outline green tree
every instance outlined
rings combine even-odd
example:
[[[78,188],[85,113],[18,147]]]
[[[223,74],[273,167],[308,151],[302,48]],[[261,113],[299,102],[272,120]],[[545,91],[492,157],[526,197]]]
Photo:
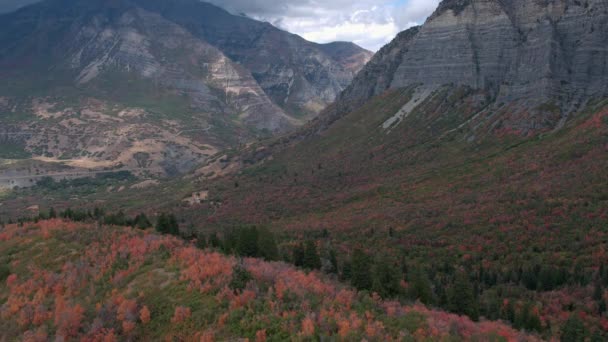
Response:
[[[342,266],[342,270],[340,274],[340,280],[342,281],[346,281],[351,279],[352,277],[352,265],[350,261],[345,261]]]
[[[298,243],[294,246],[293,253],[293,262],[295,266],[300,267],[304,267],[305,259],[305,249],[302,243]]]
[[[197,248],[201,249],[205,249],[208,247],[207,240],[204,234],[198,234],[198,235],[196,238],[196,244]]]
[[[381,258],[375,263],[372,285],[372,291],[376,292],[383,298],[390,298],[398,295],[401,291],[400,283],[402,276],[398,267],[397,267],[385,258]]]
[[[356,288],[360,290],[370,290],[372,287],[372,279],[370,273],[371,266],[371,262],[369,256],[362,251],[363,250],[356,248],[353,253],[351,265],[351,285]]]
[[[240,264],[238,264],[233,267],[232,279],[228,287],[234,291],[242,291],[246,286],[248,282],[252,280],[252,275]]]
[[[258,231],[256,227],[245,227],[238,230],[238,238],[236,247],[236,251],[238,255],[246,257],[258,257]]]
[[[331,266],[331,270],[329,270],[329,273],[338,273],[338,264],[336,254],[334,249],[332,247],[329,251],[329,261]]]
[[[412,267],[408,279],[410,283],[409,294],[410,297],[415,300],[419,300],[425,304],[431,304],[433,300],[433,294],[432,289],[431,282],[428,277],[426,272],[420,267]]]
[[[216,232],[214,232],[210,235],[209,240],[209,245],[213,248],[219,248],[219,249],[223,248],[222,245],[221,241],[218,237]]]
[[[269,261],[275,261],[279,260],[279,252],[275,237],[271,231],[266,228],[259,228],[258,231],[258,244],[257,248],[259,253],[259,256]]]
[[[469,316],[472,320],[477,321],[479,318],[479,313],[478,304],[475,297],[473,285],[471,283],[468,276],[465,272],[458,272],[454,283],[449,292],[448,298],[449,304],[449,308],[452,312]]]
[[[53,219],[57,217],[57,214],[54,208],[52,206],[49,211],[49,218]]]
[[[315,242],[312,240],[308,240],[305,245],[304,254],[303,267],[310,269],[321,269],[321,261]]]
[[[584,342],[587,336],[587,332],[583,322],[579,317],[577,313],[573,313],[565,324],[562,329],[562,335],[560,339],[561,342]]]
[[[179,235],[179,225],[176,218],[174,214],[169,214],[161,213],[157,220],[156,229],[159,233],[166,234],[175,235]]]
[[[134,222],[134,226],[140,229],[146,229],[152,227],[152,223],[150,221],[144,213],[141,213],[135,217]]]

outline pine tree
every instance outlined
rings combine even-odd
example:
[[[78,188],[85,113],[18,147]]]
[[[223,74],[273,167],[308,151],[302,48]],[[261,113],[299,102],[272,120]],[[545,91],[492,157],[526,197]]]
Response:
[[[236,251],[238,255],[246,257],[258,257],[258,231],[256,227],[246,227],[238,230],[238,239],[236,247]]]
[[[416,300],[420,300],[423,304],[431,304],[433,299],[433,295],[432,290],[431,283],[426,273],[420,267],[412,268],[411,272],[408,278],[410,282],[410,286],[409,295],[412,299]]]
[[[562,335],[560,341],[563,342],[584,342],[587,336],[587,332],[583,322],[579,317],[577,313],[573,313],[565,324],[562,329]]]
[[[322,265],[318,251],[315,242],[312,240],[308,240],[305,245],[304,254],[303,267],[310,269],[320,269]]]
[[[400,281],[402,276],[398,268],[393,265],[385,258],[381,258],[375,263],[372,286],[372,291],[376,292],[383,298],[390,298],[396,296],[400,293]]]
[[[146,229],[152,227],[152,224],[144,213],[140,213],[142,214],[137,215],[134,220],[134,226],[135,226],[140,229]]]
[[[172,235],[178,236],[179,234],[179,225],[177,219],[174,214],[169,214],[167,218],[168,218],[168,233]]]
[[[352,265],[349,261],[345,261],[342,266],[342,270],[340,274],[340,280],[342,281],[346,281],[351,279],[352,277]]]
[[[329,250],[329,260],[331,267],[331,271],[330,269],[329,273],[338,273],[338,266],[336,254],[334,249],[333,248]]]
[[[353,253],[352,261],[351,265],[352,269],[352,273],[351,282],[352,286],[360,290],[368,290],[372,288],[372,279],[370,275],[371,263],[368,255],[366,255],[363,251],[359,249],[355,249]]]
[[[207,246],[207,242],[206,238],[204,234],[199,234],[196,239],[196,244],[197,248],[202,249],[206,249],[208,245]]]
[[[161,213],[157,219],[156,230],[160,233],[164,234],[179,235],[179,225],[176,218],[173,214],[169,214]],[[124,214],[119,213],[114,220],[121,220],[121,218]]]
[[[220,240],[218,237],[216,232],[214,232],[210,235],[209,240],[209,245],[213,248],[219,248],[219,249],[223,248]]]
[[[242,291],[246,286],[249,281],[253,279],[251,274],[240,264],[238,264],[233,267],[232,279],[229,285],[229,288],[235,291]]]
[[[468,275],[464,272],[457,273],[455,281],[449,293],[448,299],[449,301],[449,307],[450,311],[460,314],[468,315],[472,320],[477,321],[479,318],[479,313],[478,304],[475,297],[473,286],[470,281]]]
[[[266,260],[271,261],[277,261],[279,258],[279,253],[275,238],[271,231],[266,228],[259,228],[258,231],[258,238],[257,245],[258,252],[260,257],[262,257]]]
[[[53,219],[57,217],[57,214],[54,208],[52,206],[49,211],[49,218]]]
[[[304,246],[300,243],[299,243],[294,246],[293,253],[293,261],[294,265],[298,267],[302,267],[304,266],[305,252]]]

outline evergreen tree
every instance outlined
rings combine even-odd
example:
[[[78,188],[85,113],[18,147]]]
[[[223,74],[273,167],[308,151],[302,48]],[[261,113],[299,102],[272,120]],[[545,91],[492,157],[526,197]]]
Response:
[[[587,332],[583,322],[579,317],[577,313],[573,313],[565,324],[562,329],[562,335],[560,341],[563,342],[584,342],[587,336]]]
[[[333,248],[329,250],[329,260],[331,267],[330,273],[338,273],[338,266],[336,254],[334,249]]]
[[[159,233],[166,234],[175,235],[179,235],[179,225],[176,218],[173,214],[169,214],[161,213],[157,220],[156,229]],[[119,217],[115,219],[120,221],[120,212]]]
[[[240,291],[244,290],[248,282],[253,279],[251,275],[241,264],[238,264],[233,267],[232,279],[228,287],[234,291]]]
[[[294,246],[293,255],[293,262],[295,266],[299,267],[303,267],[304,265],[305,255],[305,251],[304,246],[300,243],[299,243]]]
[[[372,279],[370,275],[371,263],[368,255],[366,255],[363,251],[359,249],[354,249],[351,265],[352,269],[351,270],[352,275],[351,278],[351,282],[352,286],[360,290],[368,290],[372,288]]]
[[[600,330],[596,330],[591,337],[591,342],[604,342],[606,341],[608,337],[607,336],[603,336],[602,332]]]
[[[312,240],[308,240],[305,245],[304,254],[303,267],[310,269],[320,269],[322,265],[318,251],[315,242]]]
[[[340,274],[340,280],[343,281],[350,280],[352,277],[352,266],[350,262],[349,261],[345,261],[342,266],[342,271]]]
[[[213,248],[223,248],[220,240],[218,237],[216,232],[214,232],[210,235],[209,240],[209,245]]]
[[[168,217],[168,230],[169,234],[177,236],[179,235],[179,225],[177,219],[174,214],[169,214]]]
[[[470,281],[468,275],[464,272],[459,272],[456,276],[455,282],[450,290],[448,298],[449,302],[449,308],[452,312],[469,316],[472,320],[477,321],[479,318],[478,304],[475,297],[473,286]]]
[[[277,244],[274,235],[271,231],[266,228],[259,228],[258,231],[258,251],[260,256],[269,261],[275,261],[279,260],[279,253]]]
[[[372,291],[376,292],[383,298],[390,298],[396,296],[400,293],[400,282],[402,275],[399,269],[392,264],[385,258],[381,258],[375,263],[372,286]]]
[[[133,223],[134,223],[134,226],[140,229],[146,229],[152,227],[152,223],[150,221],[144,213],[140,213],[140,214],[136,216]]]
[[[49,218],[53,219],[57,217],[57,214],[54,208],[52,206],[49,211]]]
[[[258,257],[258,231],[256,227],[246,227],[238,230],[238,239],[236,247],[236,251],[238,255],[246,257]]]
[[[207,240],[204,234],[199,234],[196,239],[196,244],[197,248],[202,249],[206,249],[208,245],[207,244]]]
[[[433,297],[431,283],[426,273],[419,267],[411,268],[411,272],[408,278],[410,284],[409,295],[412,299],[416,300],[420,300],[423,304],[431,304]],[[441,286],[442,290],[443,292],[443,286]]]

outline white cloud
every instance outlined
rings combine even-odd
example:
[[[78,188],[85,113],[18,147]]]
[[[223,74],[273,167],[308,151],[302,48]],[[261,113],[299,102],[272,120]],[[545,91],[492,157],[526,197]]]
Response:
[[[321,43],[336,41],[351,41],[368,49],[375,51],[395,37],[397,33],[417,24],[422,24],[437,6],[440,0],[307,0],[208,0],[213,3],[236,13],[244,13],[254,18],[267,21],[290,32],[298,34],[309,40]]]

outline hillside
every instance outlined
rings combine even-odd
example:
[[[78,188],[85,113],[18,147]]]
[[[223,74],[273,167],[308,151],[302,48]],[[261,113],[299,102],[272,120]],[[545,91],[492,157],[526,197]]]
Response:
[[[254,223],[275,232],[281,261],[321,271],[361,291],[378,292],[384,298],[410,303],[415,302],[476,320],[502,320],[517,330],[529,332],[545,340],[582,341],[606,341],[608,334],[608,224],[608,55],[605,48],[608,29],[608,9],[603,1],[445,0],[424,25],[403,32],[377,53],[334,102],[314,120],[292,132],[214,155],[206,165],[182,178],[141,189],[133,188],[129,179],[120,180],[120,192],[97,179],[101,192],[88,184],[50,183],[4,195],[0,212],[13,217],[18,213],[76,206],[91,210],[97,206],[134,215],[142,210],[151,216],[168,211],[178,216],[181,236],[221,237],[219,244],[234,245],[233,229]],[[304,256],[309,249],[319,253],[318,259],[309,264]],[[461,333],[455,339],[472,340],[476,337]]]
[[[210,250],[199,250],[192,244],[173,238],[133,229],[49,220],[23,226],[9,225],[0,229],[0,315],[0,338],[4,340],[22,339],[36,341],[52,339],[96,341],[179,339],[209,341],[242,338],[259,341],[338,339],[343,340],[387,340],[470,339],[504,341],[523,339],[532,342],[535,338],[519,333],[500,323],[486,322],[474,323],[466,318],[428,309],[421,305],[403,305],[356,292],[314,272],[308,274],[281,263],[270,263],[255,259],[238,260]],[[249,273],[252,278],[244,284],[236,282],[234,270]]]
[[[315,115],[341,91],[372,54],[352,44],[345,48],[340,43],[328,46],[315,44],[261,22],[231,14],[217,7],[194,0],[168,1],[83,1],[47,0],[1,16],[0,23],[0,121],[0,159],[34,159],[48,163],[59,163],[82,170],[128,170],[145,177],[172,176],[185,173],[219,150],[288,131]],[[268,60],[268,52],[281,46],[277,60]],[[268,62],[280,69],[268,71]],[[41,177],[32,173],[19,176]],[[207,25],[195,28],[194,22]]]

